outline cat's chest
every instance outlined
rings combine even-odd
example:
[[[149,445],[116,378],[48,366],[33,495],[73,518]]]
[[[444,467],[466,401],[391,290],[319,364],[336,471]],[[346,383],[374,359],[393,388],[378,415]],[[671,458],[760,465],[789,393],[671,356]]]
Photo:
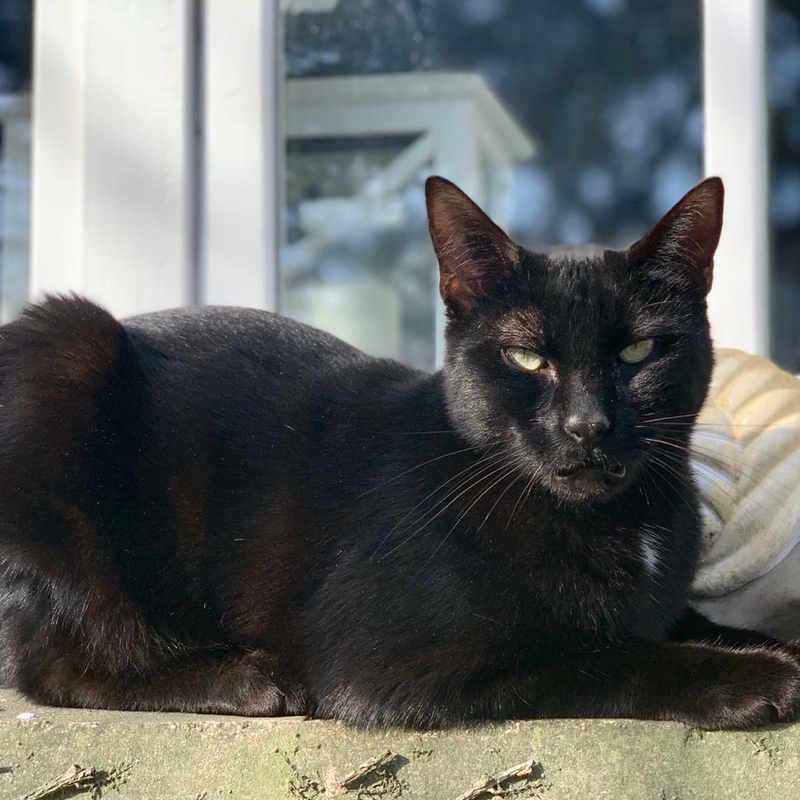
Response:
[[[482,596],[520,632],[556,631],[571,639],[600,640],[622,636],[660,636],[681,612],[694,558],[693,550],[668,528],[619,524],[600,518],[581,520],[555,514],[545,517],[533,514],[526,527],[515,530],[515,541],[508,539],[508,531],[490,533],[483,541],[482,574],[477,580]]]

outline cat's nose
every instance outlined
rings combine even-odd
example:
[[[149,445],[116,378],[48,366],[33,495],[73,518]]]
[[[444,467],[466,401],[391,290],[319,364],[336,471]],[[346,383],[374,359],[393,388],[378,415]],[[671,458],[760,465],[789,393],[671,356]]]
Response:
[[[610,428],[610,423],[607,417],[601,412],[591,416],[571,415],[564,421],[564,430],[570,437],[583,446],[589,448],[593,447],[601,442]]]

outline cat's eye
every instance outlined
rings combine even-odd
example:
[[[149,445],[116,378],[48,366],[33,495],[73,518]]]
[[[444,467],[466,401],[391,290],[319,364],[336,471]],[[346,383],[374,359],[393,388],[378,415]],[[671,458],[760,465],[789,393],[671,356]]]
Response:
[[[638,341],[624,348],[619,354],[620,359],[627,364],[637,364],[643,361],[652,354],[655,346],[655,341],[651,338],[647,338]]]
[[[536,352],[527,348],[513,347],[505,348],[504,353],[507,359],[515,366],[526,371],[534,372],[541,369],[546,366],[546,360]]]

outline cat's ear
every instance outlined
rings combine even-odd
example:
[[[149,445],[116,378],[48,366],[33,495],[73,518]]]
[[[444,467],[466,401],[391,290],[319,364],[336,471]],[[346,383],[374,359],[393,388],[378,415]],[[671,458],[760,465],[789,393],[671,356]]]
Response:
[[[712,286],[714,256],[720,237],[723,219],[724,189],[721,179],[717,177],[710,177],[701,182],[686,194],[655,226],[649,233],[629,249],[635,261],[651,261],[658,264],[677,266],[691,285],[706,295]]]
[[[493,283],[510,273],[519,263],[519,249],[506,235],[472,200],[453,183],[441,177],[435,176],[427,178],[425,188],[430,233],[440,268],[440,294],[450,313],[463,314],[470,310],[478,298],[491,294]]]

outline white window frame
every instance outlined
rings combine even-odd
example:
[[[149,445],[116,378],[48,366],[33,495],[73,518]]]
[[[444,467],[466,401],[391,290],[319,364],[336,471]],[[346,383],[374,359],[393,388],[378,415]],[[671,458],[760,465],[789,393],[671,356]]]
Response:
[[[204,178],[199,301],[206,304],[239,305],[277,310],[278,251],[281,238],[282,152],[283,139],[279,95],[282,85],[282,53],[279,12],[272,0],[203,0],[205,36],[203,78],[205,88],[202,115],[204,130]]]
[[[709,299],[709,311],[715,344],[765,355],[769,354],[769,281],[767,143],[765,61],[765,4],[759,0],[704,0],[703,38],[705,155],[704,166],[706,174],[722,176],[726,187],[725,216],[722,236],[715,261],[715,280]]]
[[[34,74],[33,188],[30,289],[34,299],[47,291],[83,291],[122,315],[193,302],[238,303],[269,308],[277,307],[279,224],[283,180],[279,169],[283,116],[278,109],[284,79],[279,14],[300,10],[308,2],[332,9],[336,0],[286,0],[283,13],[273,0],[161,0],[157,3],[130,3],[125,0],[38,0],[36,8]],[[765,354],[768,349],[768,272],[763,3],[750,0],[704,0],[705,171],[722,176],[727,186],[726,222],[717,260],[717,281],[709,299],[715,342]],[[203,94],[196,98],[197,33],[192,23],[199,8],[204,17]],[[199,145],[195,132],[199,125],[205,134]]]

